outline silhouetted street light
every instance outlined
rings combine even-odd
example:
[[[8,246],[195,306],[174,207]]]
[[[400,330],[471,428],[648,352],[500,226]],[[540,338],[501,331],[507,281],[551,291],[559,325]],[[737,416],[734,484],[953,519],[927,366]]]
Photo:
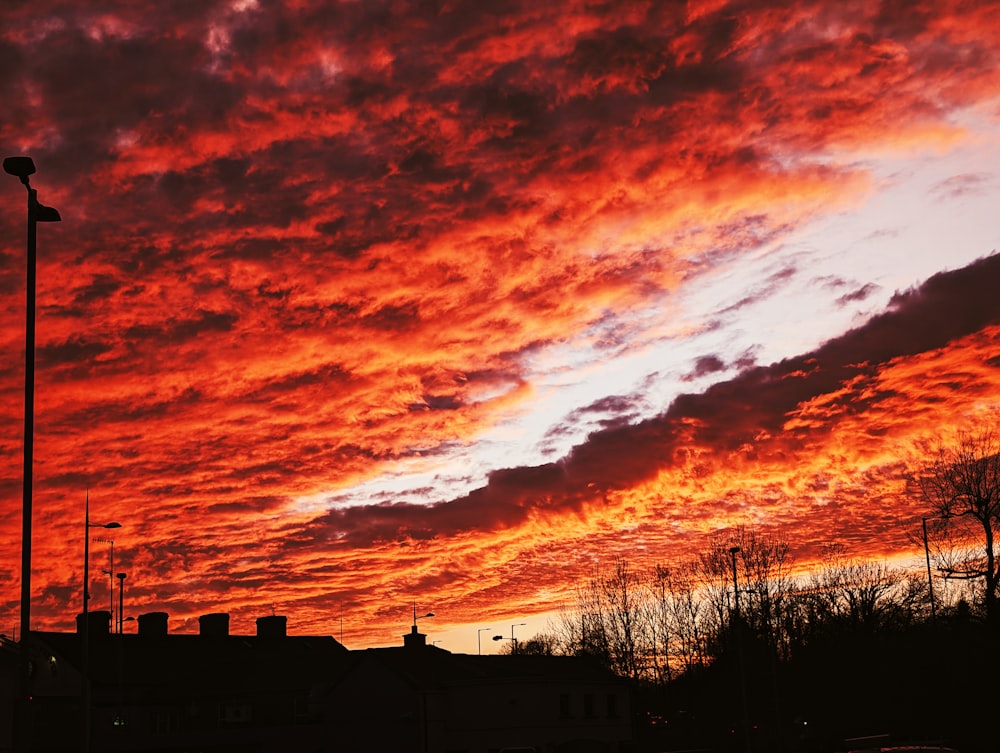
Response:
[[[734,628],[737,645],[739,676],[745,749],[749,753],[751,749],[750,738],[749,717],[747,704],[746,685],[742,638],[741,618],[739,602],[739,593],[737,579],[737,568],[736,563],[737,555],[741,550],[739,546],[734,546],[729,549],[731,557],[732,572],[734,593]]]
[[[122,572],[115,574],[119,581],[119,594],[118,609],[117,632],[120,636],[123,632],[123,598],[124,582],[127,577],[127,573]]]
[[[481,654],[481,634],[482,632],[491,630],[492,628],[486,627],[488,628],[484,628],[478,629],[477,634],[477,640],[478,654],[482,655]]]
[[[413,620],[412,629],[414,633],[417,631],[417,620],[424,618],[434,617],[436,615],[432,612],[429,612],[423,615],[417,615],[416,613],[415,602],[413,602]]]
[[[924,546],[927,572],[932,625],[936,624],[936,612],[933,588],[933,583],[930,560],[927,526],[928,517],[923,517],[922,522],[923,542]]]
[[[106,523],[91,523],[89,516],[89,491],[88,489],[85,503],[84,560],[83,583],[83,606],[81,632],[82,645],[81,652],[81,665],[82,703],[83,724],[81,745],[84,753],[90,751],[90,692],[89,669],[89,548],[90,535],[88,531],[92,528],[114,529],[121,528],[121,524],[114,521]]]
[[[526,623],[511,624],[511,634],[512,650],[512,654],[517,654],[517,641],[514,635],[514,631],[515,627],[521,626],[525,626]]]
[[[109,591],[109,612],[112,616],[115,614],[114,605],[114,581],[115,577],[114,566],[114,539],[106,537],[94,537],[92,541],[100,543],[106,543],[110,545],[109,564],[109,569],[101,571],[109,575],[109,580],[110,584]]]
[[[18,178],[27,190],[26,299],[23,459],[22,538],[21,587],[20,604],[21,684],[18,701],[25,706],[19,716],[19,725],[15,742],[17,748],[26,751],[30,746],[26,706],[29,692],[29,662],[27,645],[30,629],[30,588],[32,521],[33,429],[34,394],[35,308],[36,276],[36,223],[41,222],[59,222],[61,218],[57,210],[40,204],[37,199],[37,191],[30,186],[29,176],[35,173],[35,166],[31,158],[26,156],[5,157],[3,164],[4,171]]]

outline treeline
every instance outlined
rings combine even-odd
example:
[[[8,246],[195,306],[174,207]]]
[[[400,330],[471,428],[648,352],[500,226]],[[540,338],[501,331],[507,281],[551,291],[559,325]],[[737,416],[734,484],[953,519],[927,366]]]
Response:
[[[797,651],[823,636],[905,629],[931,619],[931,595],[926,573],[850,557],[842,545],[827,545],[823,565],[807,576],[793,577],[789,545],[777,535],[742,526],[728,535],[715,537],[706,552],[677,565],[658,565],[642,570],[624,558],[618,558],[577,586],[574,602],[546,632],[507,648],[523,653],[586,655],[595,657],[622,676],[662,685],[685,673],[703,669],[728,650],[732,622],[738,618],[745,633],[772,648],[778,661],[789,661]],[[936,613],[944,616],[960,608],[955,596],[967,593],[939,583],[936,593]]]
[[[634,682],[641,709],[662,726],[644,732],[659,735],[650,744],[653,750],[692,748],[786,751],[843,751],[846,737],[892,733],[898,739],[959,739],[962,753],[975,751],[992,738],[997,660],[996,630],[989,627],[982,586],[975,580],[946,580],[936,566],[932,588],[926,569],[912,570],[852,557],[841,545],[828,545],[821,565],[804,576],[793,575],[789,545],[775,534],[743,526],[712,541],[705,552],[680,564],[639,568],[625,558],[616,559],[578,584],[574,600],[546,632],[507,647],[508,652],[589,656]]]

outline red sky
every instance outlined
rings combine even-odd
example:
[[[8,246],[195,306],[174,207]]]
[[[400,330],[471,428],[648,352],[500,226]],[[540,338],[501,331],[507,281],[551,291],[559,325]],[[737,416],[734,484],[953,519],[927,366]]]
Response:
[[[640,564],[681,560],[734,524],[778,530],[805,563],[830,539],[867,558],[902,554],[923,510],[905,491],[904,476],[919,463],[921,444],[994,416],[1000,394],[1000,261],[995,213],[1000,193],[1000,7],[988,2],[599,2],[320,2],[86,3],[12,0],[0,12],[0,144],[5,155],[31,155],[40,201],[60,210],[62,223],[39,225],[32,625],[69,630],[80,604],[86,490],[94,521],[119,520],[115,567],[128,573],[126,614],[167,610],[174,632],[194,632],[198,614],[230,611],[235,632],[253,632],[253,618],[277,611],[295,633],[341,634],[350,648],[394,643],[408,627],[414,600],[459,650],[474,650],[476,626],[513,623],[552,611],[594,565],[624,554]],[[24,188],[6,174],[0,184],[0,505],[0,624],[16,625],[19,607],[24,308]],[[93,543],[94,601],[106,604],[107,545]]]

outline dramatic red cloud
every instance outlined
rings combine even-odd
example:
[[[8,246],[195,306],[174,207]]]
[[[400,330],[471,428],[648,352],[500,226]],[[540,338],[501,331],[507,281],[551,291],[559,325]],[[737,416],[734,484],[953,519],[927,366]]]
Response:
[[[588,351],[596,364],[656,339],[648,311],[677,307],[677,331],[657,336],[683,342],[798,283],[794,258],[761,289],[699,319],[679,315],[701,280],[744,264],[824,215],[857,210],[879,181],[861,154],[947,149],[969,138],[965,117],[995,117],[1000,87],[1000,9],[986,2],[508,2],[495,11],[475,2],[220,2],[151,9],[148,3],[107,0],[94,8],[42,0],[7,3],[0,15],[0,143],[7,154],[31,154],[41,201],[60,209],[64,222],[39,228],[33,625],[67,629],[79,607],[83,501],[89,488],[95,520],[122,519],[116,550],[134,611],[169,610],[178,626],[206,611],[231,611],[237,632],[273,607],[289,616],[293,631],[330,633],[342,610],[350,614],[349,645],[392,642],[413,597],[449,604],[449,625],[489,612],[546,612],[596,560],[627,552],[650,562],[695,552],[712,532],[741,522],[776,527],[807,561],[831,537],[873,557],[906,549],[904,529],[921,515],[902,484],[921,440],[974,420],[996,402],[999,262],[989,248],[965,250],[975,264],[937,275],[842,335],[775,364],[754,364],[755,333],[732,352],[664,366],[703,386],[651,416],[652,395],[608,392],[546,420],[552,438],[588,414],[610,417],[567,454],[516,467],[455,467],[464,450],[523,416],[545,392],[533,363],[558,350]],[[10,625],[18,614],[24,267],[24,192],[7,175],[0,208],[0,448],[1,600]],[[356,496],[360,485],[389,477],[412,460],[449,478],[402,498]],[[877,286],[844,269],[857,286],[816,291],[841,305],[864,302]],[[953,175],[948,197],[989,190],[993,177]]]

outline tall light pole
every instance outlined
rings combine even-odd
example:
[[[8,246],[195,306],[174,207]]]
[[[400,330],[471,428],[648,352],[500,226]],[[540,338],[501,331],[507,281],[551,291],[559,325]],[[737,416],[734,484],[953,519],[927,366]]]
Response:
[[[488,628],[481,628],[477,630],[477,642],[478,654],[482,655],[481,654],[481,634],[482,632],[491,630],[492,628],[486,627]]]
[[[81,659],[82,731],[81,748],[84,753],[88,753],[90,749],[90,708],[91,692],[89,674],[89,557],[90,528],[116,529],[121,527],[120,523],[114,521],[106,523],[91,523],[89,516],[89,490],[88,488],[85,503],[84,560],[83,583],[83,606],[81,632]]]
[[[121,635],[123,632],[123,624],[124,620],[123,613],[123,603],[124,582],[128,574],[120,572],[115,575],[119,581],[118,619],[117,620],[117,634]]]
[[[109,570],[102,571],[109,574],[110,589],[109,587],[109,612],[113,617],[115,613],[114,606],[114,581],[115,577],[114,564],[114,539],[106,537],[93,537],[95,542],[110,544],[109,563]]]
[[[429,612],[423,615],[416,615],[415,600],[413,603],[413,615],[412,632],[415,633],[417,632],[417,620],[424,618],[434,617],[436,615],[432,612]]]
[[[24,706],[16,742],[18,749],[27,751],[30,745],[27,715],[29,673],[28,642],[30,627],[30,588],[32,521],[33,433],[36,269],[36,222],[57,222],[62,219],[56,209],[39,204],[36,190],[30,186],[29,176],[36,172],[32,158],[25,156],[5,157],[3,164],[4,171],[18,178],[27,189],[26,300],[23,459],[22,536],[21,588],[20,601],[21,681],[19,700]]]
[[[751,752],[750,737],[749,718],[747,701],[745,671],[742,640],[742,632],[736,560],[738,553],[742,550],[737,546],[732,546],[729,550],[731,557],[732,572],[734,593],[734,631],[736,636],[739,672],[739,677],[745,750],[749,753]]]
[[[923,542],[924,546],[927,573],[931,614],[931,624],[936,625],[936,612],[933,588],[933,583],[930,560],[927,526],[928,517],[922,517]]]
[[[512,650],[512,654],[517,654],[517,642],[514,633],[514,629],[519,626],[525,626],[526,623],[511,624],[511,634]]]

